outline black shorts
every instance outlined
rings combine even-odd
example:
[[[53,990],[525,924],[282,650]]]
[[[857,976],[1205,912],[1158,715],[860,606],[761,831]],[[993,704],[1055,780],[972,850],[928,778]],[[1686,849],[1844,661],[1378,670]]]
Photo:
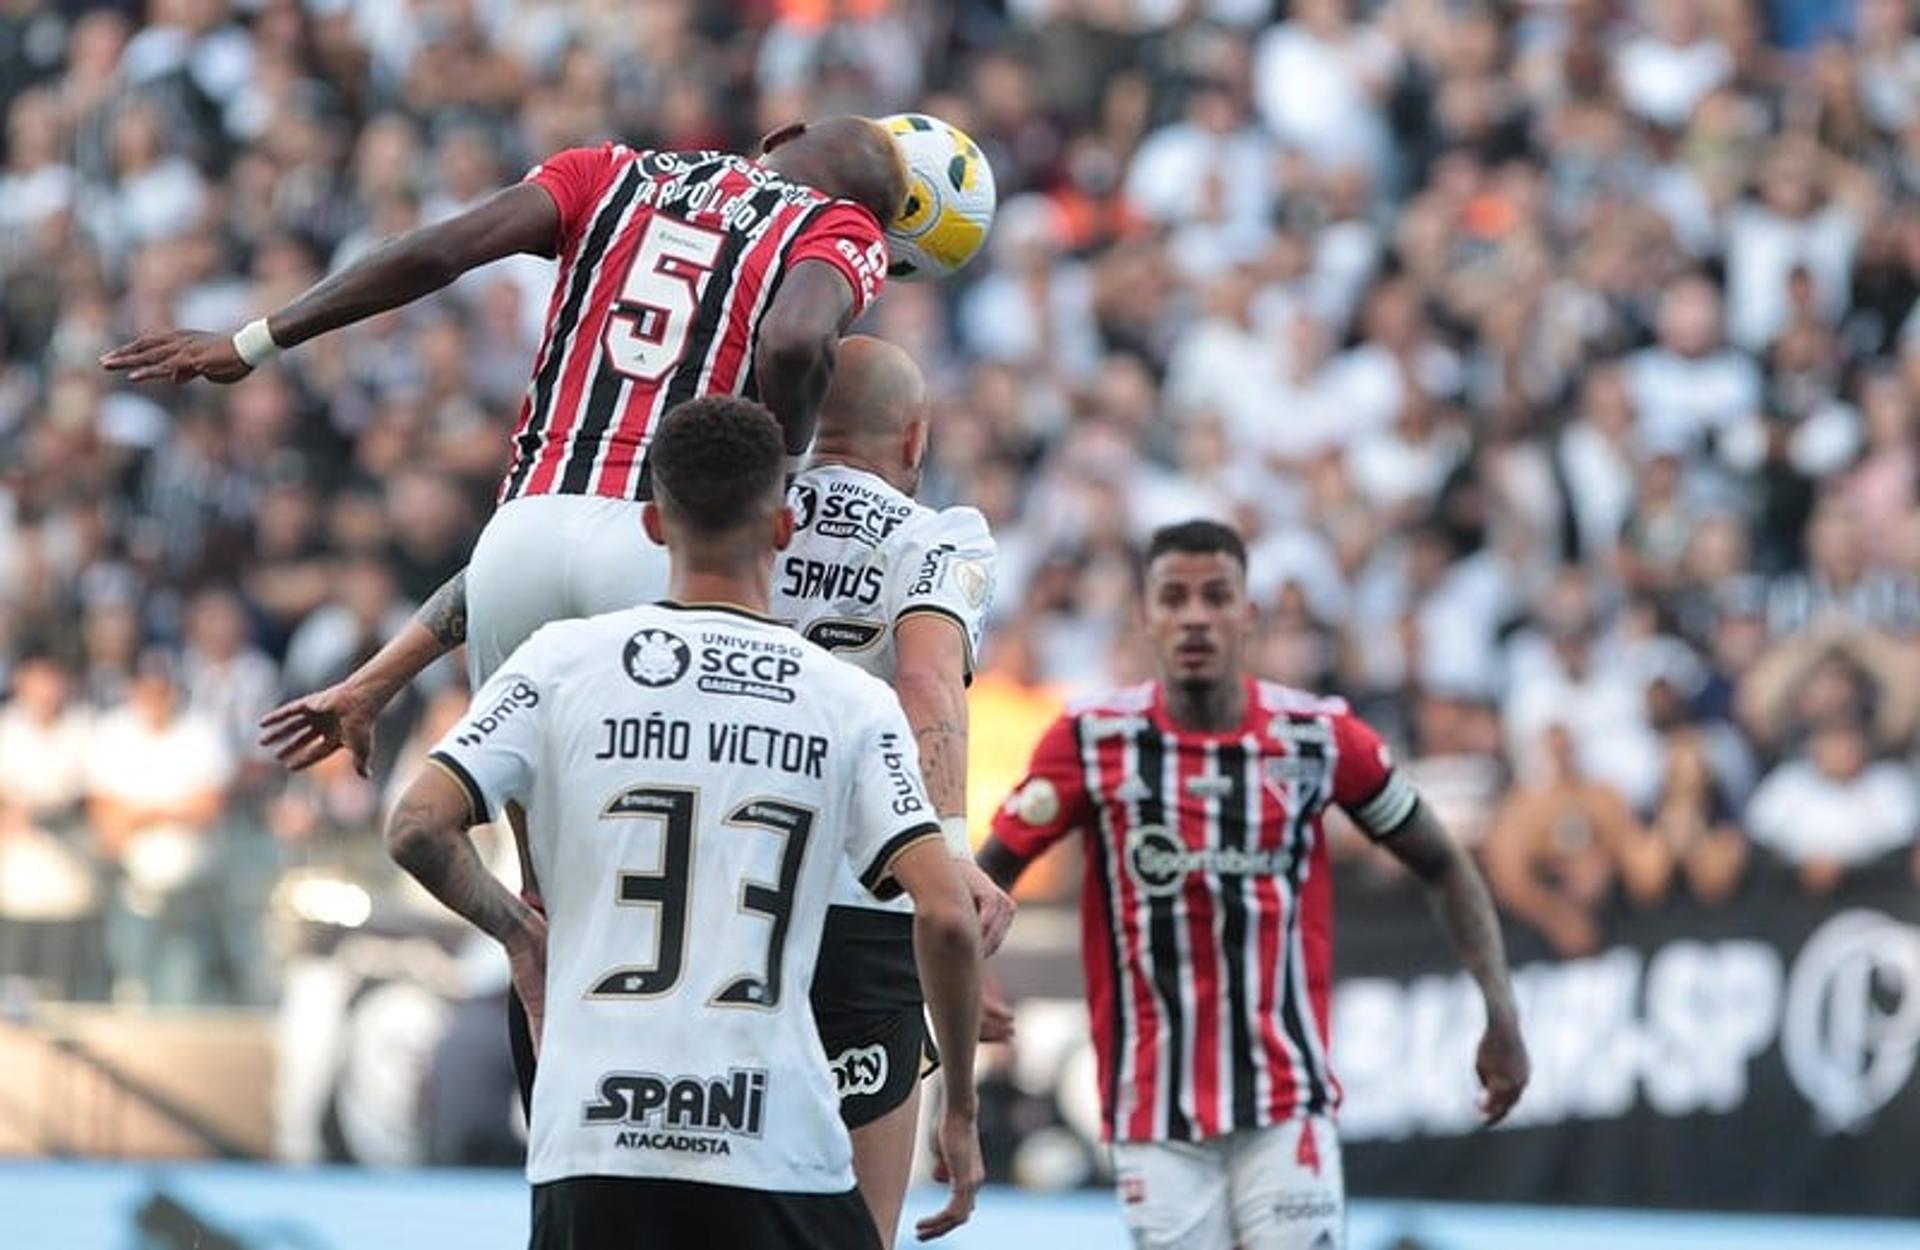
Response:
[[[878,1250],[882,1244],[874,1222],[857,1189],[835,1194],[774,1192],[665,1179],[590,1176],[565,1179],[533,1186],[531,1250],[819,1250]]]
[[[927,1028],[912,939],[912,915],[853,907],[831,907],[827,915],[810,998],[816,1022],[841,1095],[841,1118],[848,1128],[858,1128],[891,1112],[909,1098],[918,1082],[938,1065],[938,1054]]]

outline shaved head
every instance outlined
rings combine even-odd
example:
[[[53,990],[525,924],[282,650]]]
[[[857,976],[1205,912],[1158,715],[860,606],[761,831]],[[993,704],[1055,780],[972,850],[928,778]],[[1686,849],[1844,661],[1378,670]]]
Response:
[[[840,340],[834,374],[819,411],[819,437],[824,444],[898,439],[909,426],[925,417],[926,387],[921,371],[908,353],[893,344],[869,336],[853,335]]]
[[[839,341],[833,378],[820,407],[814,458],[844,462],[875,473],[909,496],[916,492],[928,443],[927,391],[923,375],[910,355],[897,346],[872,337],[853,334]]]
[[[783,175],[833,197],[850,200],[866,207],[884,227],[896,217],[908,190],[905,160],[893,138],[877,122],[851,114],[786,126],[769,134],[760,142],[765,164]]]

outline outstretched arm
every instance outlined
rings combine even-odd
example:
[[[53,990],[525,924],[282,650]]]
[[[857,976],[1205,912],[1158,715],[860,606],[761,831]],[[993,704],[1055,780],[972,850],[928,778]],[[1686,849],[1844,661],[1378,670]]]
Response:
[[[246,375],[265,352],[290,348],[331,330],[401,306],[444,287],[468,271],[516,252],[552,255],[560,221],[559,210],[547,190],[525,182],[497,192],[478,205],[447,220],[411,231],[382,245],[323,280],[265,319],[268,342],[258,343],[244,360],[234,335],[183,330],[147,335],[101,356],[100,364],[111,372],[125,372],[131,380],[166,379],[179,384],[201,376],[217,382],[233,382]]]
[[[1466,851],[1442,827],[1425,803],[1417,803],[1405,823],[1382,842],[1427,888],[1429,898],[1452,947],[1483,993],[1487,1020],[1475,1065],[1483,1090],[1480,1109],[1487,1124],[1499,1123],[1517,1102],[1530,1076],[1530,1065],[1520,1030],[1501,931],[1490,895]]]
[[[324,690],[289,701],[261,718],[262,743],[285,767],[297,772],[316,764],[343,746],[350,750],[356,771],[366,776],[377,717],[398,692],[429,665],[464,642],[468,631],[464,568],[435,591],[402,631],[339,683]]]

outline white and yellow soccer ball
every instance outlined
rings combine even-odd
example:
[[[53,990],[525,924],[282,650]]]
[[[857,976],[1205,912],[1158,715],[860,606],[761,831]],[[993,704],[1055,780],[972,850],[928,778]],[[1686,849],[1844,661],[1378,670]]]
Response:
[[[890,253],[889,277],[902,280],[929,280],[949,276],[967,264],[982,247],[993,219],[998,202],[992,169],[977,144],[959,129],[926,114],[904,113],[879,119],[903,152],[907,171],[908,191],[900,213],[884,229]]]

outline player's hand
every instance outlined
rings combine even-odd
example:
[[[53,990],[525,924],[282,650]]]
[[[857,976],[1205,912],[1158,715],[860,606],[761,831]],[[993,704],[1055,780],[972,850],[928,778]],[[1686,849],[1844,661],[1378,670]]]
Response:
[[[506,943],[512,986],[526,1012],[531,1040],[536,1057],[541,1047],[548,932],[547,922],[543,911],[536,906],[529,906],[531,921],[522,934]]]
[[[180,385],[197,377],[220,383],[232,383],[248,375],[253,370],[239,356],[230,336],[190,330],[178,330],[144,335],[101,356],[98,361],[107,371],[127,374],[130,382],[163,379]]]
[[[986,1043],[1000,1043],[1011,1042],[1015,1035],[1015,1014],[1011,1007],[997,992],[983,987],[979,1034],[979,1041]]]
[[[922,1241],[937,1239],[959,1227],[969,1219],[984,1176],[975,1115],[949,1107],[943,1114],[934,1141],[934,1180],[949,1184],[950,1196],[947,1205],[940,1212],[919,1221],[916,1226],[916,1237]]]
[[[383,701],[352,683],[344,681],[328,688],[287,702],[262,717],[260,745],[292,772],[307,769],[343,747],[349,750],[357,774],[367,777],[376,721]]]
[[[985,960],[997,951],[1009,931],[1017,906],[1013,899],[970,859],[956,858],[956,865],[976,909],[981,929],[981,957]]]
[[[1484,1124],[1491,1126],[1504,1120],[1519,1099],[1530,1078],[1530,1062],[1517,1018],[1509,1013],[1491,1016],[1479,1044],[1476,1060],[1476,1071],[1482,1090],[1478,1106]]]

